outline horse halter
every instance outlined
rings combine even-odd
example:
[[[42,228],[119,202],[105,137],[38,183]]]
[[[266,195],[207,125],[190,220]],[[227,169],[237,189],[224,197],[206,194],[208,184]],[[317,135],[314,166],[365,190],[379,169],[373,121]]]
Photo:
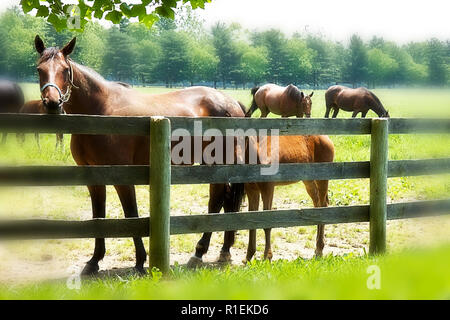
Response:
[[[69,66],[69,77],[67,89],[65,93],[62,93],[62,91],[57,84],[50,82],[47,83],[42,86],[40,90],[41,94],[41,100],[44,101],[44,98],[42,94],[46,88],[50,87],[54,87],[58,92],[60,97],[58,107],[60,107],[65,103],[69,101],[71,94],[72,87],[78,88],[74,85],[73,80],[73,70],[71,62],[68,60],[66,60]]]

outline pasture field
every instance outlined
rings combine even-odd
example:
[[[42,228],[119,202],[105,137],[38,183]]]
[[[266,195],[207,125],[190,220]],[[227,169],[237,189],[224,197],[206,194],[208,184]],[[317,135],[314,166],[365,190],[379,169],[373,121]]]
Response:
[[[183,266],[192,254],[200,234],[171,236],[171,263],[175,265],[170,281],[160,280],[157,272],[145,279],[137,279],[127,274],[134,263],[134,246],[131,239],[106,239],[107,257],[99,264],[103,275],[114,275],[105,279],[85,282],[81,291],[68,291],[63,281],[42,284],[41,280],[62,279],[84,265],[93,252],[93,240],[61,240],[6,242],[0,243],[0,298],[103,298],[206,298],[229,299],[264,298],[450,298],[450,279],[447,271],[450,260],[450,217],[440,217],[409,220],[389,221],[387,227],[389,257],[369,258],[364,255],[368,249],[369,223],[331,225],[326,227],[325,259],[313,260],[316,227],[303,227],[275,229],[272,233],[274,260],[273,264],[257,261],[243,268],[241,262],[245,255],[248,231],[239,231],[232,252],[233,265],[222,268],[208,268],[197,271],[188,271]],[[0,187],[0,219],[13,218],[40,218],[82,220],[91,218],[91,205],[86,187],[22,188]],[[392,117],[450,117],[450,89],[374,89]],[[28,136],[24,146],[19,146],[11,134],[6,145],[0,147],[0,165],[74,165],[70,150],[70,136],[65,135],[65,152],[55,152],[55,135],[41,135],[41,151],[37,148],[32,135]],[[388,202],[445,198],[450,194],[450,175],[394,178],[388,180]],[[450,135],[390,135],[389,140],[389,159],[404,159],[449,157]],[[172,215],[189,214],[203,214],[207,213],[208,185],[183,186],[172,186],[171,211]],[[369,181],[365,179],[330,181],[329,193],[331,206],[369,204]],[[370,136],[332,136],[336,151],[335,161],[369,161]],[[273,209],[312,207],[312,203],[301,183],[276,188]],[[374,263],[385,266],[386,286],[380,291],[368,291],[365,284],[367,266]],[[113,187],[107,187],[107,218],[123,217],[119,200]],[[216,232],[212,237],[211,247],[204,260],[214,266],[224,237]],[[136,190],[140,215],[148,217],[149,207],[148,187],[140,186]],[[313,97],[312,117],[323,117],[325,112],[324,91],[318,90]],[[249,107],[251,101],[250,90],[224,90]],[[37,99],[39,94],[38,84],[23,84],[27,99]],[[256,260],[261,259],[264,246],[264,233],[258,230]],[[136,88],[141,91],[155,93],[170,90],[163,88]],[[407,249],[418,249],[418,253],[401,253]],[[341,112],[338,117],[350,117],[351,113]],[[440,245],[439,249],[424,250]],[[246,211],[248,206],[244,203],[242,210]],[[374,117],[375,113],[369,112],[368,117]],[[145,244],[148,249],[148,239],[144,239]]]

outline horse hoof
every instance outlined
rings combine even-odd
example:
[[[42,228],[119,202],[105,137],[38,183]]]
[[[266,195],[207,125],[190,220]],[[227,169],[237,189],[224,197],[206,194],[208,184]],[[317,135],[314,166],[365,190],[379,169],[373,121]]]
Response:
[[[318,259],[322,258],[323,255],[321,251],[319,252],[320,251],[315,251],[315,258]]]
[[[231,262],[231,254],[228,252],[221,252],[217,261],[219,263],[227,263]]]
[[[271,261],[273,256],[272,251],[270,251],[264,255],[264,259],[267,260]]]
[[[135,272],[139,275],[146,275],[147,273],[143,266],[135,266],[134,268]]]
[[[98,274],[99,268],[98,264],[94,264],[87,262],[81,273],[81,276],[92,276]]]
[[[198,267],[202,266],[203,263],[202,258],[196,257],[197,256],[192,256],[189,260],[186,266],[188,267],[186,268],[194,269]]]

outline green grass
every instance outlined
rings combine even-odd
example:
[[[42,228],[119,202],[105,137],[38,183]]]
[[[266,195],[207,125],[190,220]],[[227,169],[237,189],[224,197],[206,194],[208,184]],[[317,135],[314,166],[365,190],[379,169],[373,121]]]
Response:
[[[168,277],[162,279],[160,273],[155,270],[142,279],[135,276],[114,276],[106,278],[82,281],[80,290],[69,290],[64,282],[51,283],[13,287],[0,287],[0,299],[450,299],[450,275],[447,270],[450,263],[450,247],[442,247],[438,249],[423,251],[412,251],[381,257],[373,257],[348,255],[344,256],[330,256],[320,259],[286,261],[282,260],[271,263],[264,261],[255,261],[244,267],[227,266],[223,268],[204,268],[194,271],[176,266]],[[368,267],[374,265],[380,268],[380,289],[368,289],[367,282],[373,271],[368,272]]]
[[[450,219],[388,221],[388,248],[391,255],[381,258],[368,258],[363,255],[368,245],[368,223],[327,225],[325,253],[329,255],[321,260],[302,260],[313,255],[315,244],[315,227],[275,229],[272,235],[274,259],[280,259],[270,264],[258,261],[246,267],[232,266],[221,269],[203,269],[199,271],[189,271],[180,266],[175,267],[170,280],[160,280],[157,275],[150,279],[120,278],[116,277],[84,282],[82,291],[69,291],[63,283],[29,284],[23,285],[23,281],[9,281],[11,268],[21,273],[21,264],[9,261],[1,249],[5,248],[17,255],[20,261],[36,261],[41,268],[48,268],[41,261],[43,255],[51,254],[53,263],[63,270],[72,265],[82,265],[92,253],[93,240],[81,240],[24,242],[0,245],[0,283],[9,283],[0,288],[0,298],[199,298],[256,298],[449,298],[450,283],[446,271],[450,261],[450,248],[401,254],[407,248],[429,248],[441,243],[450,243],[449,233]],[[84,186],[48,188],[0,188],[0,218],[43,218],[81,220],[91,218],[91,206],[88,192]],[[450,117],[450,90],[399,89],[391,90],[374,90],[393,117]],[[28,135],[24,146],[18,146],[12,134],[5,145],[0,147],[0,165],[75,165],[70,152],[70,135],[65,135],[65,152],[55,152],[55,135],[41,135],[41,150],[37,149],[33,135]],[[389,140],[389,159],[403,159],[449,157],[450,135],[390,135]],[[388,202],[394,202],[421,199],[448,198],[450,191],[449,175],[428,177],[408,177],[388,179]],[[208,185],[188,185],[171,187],[171,214],[203,214],[207,212]],[[367,204],[369,200],[369,182],[365,179],[330,181],[329,193],[331,205]],[[370,136],[330,136],[336,148],[336,161],[361,161],[369,159]],[[132,267],[134,259],[134,247],[131,239],[108,239],[107,254],[100,267],[109,270],[113,267]],[[274,209],[311,207],[312,203],[302,183],[278,187],[274,199]],[[183,264],[193,251],[199,234],[171,236],[172,262]],[[373,263],[380,264],[384,277],[381,291],[370,291],[365,287],[366,267]],[[107,218],[123,217],[120,202],[113,187],[107,187]],[[139,185],[136,189],[139,211],[142,217],[149,214],[148,187]],[[235,261],[242,261],[247,244],[247,231],[239,231],[233,251]],[[323,117],[325,110],[323,91],[316,91],[313,98],[313,117]],[[251,97],[248,90],[226,90],[226,93],[250,106]],[[23,84],[27,99],[36,99],[40,96],[37,84]],[[213,234],[210,251],[213,256],[218,254],[222,241],[222,235]],[[260,260],[264,247],[264,233],[258,229],[256,258]],[[136,88],[142,91],[151,93],[166,92],[166,88]],[[340,112],[339,117],[350,117],[350,113]],[[371,111],[367,117],[376,116]]]

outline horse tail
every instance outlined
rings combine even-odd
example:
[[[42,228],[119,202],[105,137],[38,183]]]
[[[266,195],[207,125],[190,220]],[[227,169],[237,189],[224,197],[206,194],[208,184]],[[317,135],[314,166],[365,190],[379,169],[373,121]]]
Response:
[[[256,92],[261,88],[257,86],[255,86],[255,87],[251,89],[251,93],[253,97],[252,102],[250,109],[246,112],[245,117],[251,117],[254,112],[255,112],[258,107],[255,100],[255,96]]]

